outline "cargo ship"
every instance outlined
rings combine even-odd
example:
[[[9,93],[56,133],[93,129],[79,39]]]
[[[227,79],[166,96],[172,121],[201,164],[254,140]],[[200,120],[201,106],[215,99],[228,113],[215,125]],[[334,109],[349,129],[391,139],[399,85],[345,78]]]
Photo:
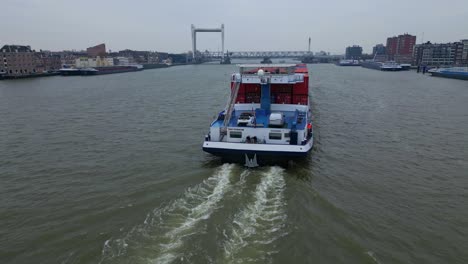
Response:
[[[451,68],[445,68],[431,69],[428,71],[432,76],[448,78],[464,80],[468,80],[468,67],[453,67]]]
[[[24,79],[32,78],[47,77],[60,75],[60,73],[53,71],[55,72],[40,72],[28,74],[20,75],[10,75],[6,74],[2,75],[0,72],[0,80],[5,80]]]
[[[386,62],[365,61],[364,61],[361,64],[362,67],[372,69],[383,71],[402,71],[403,69],[400,64],[397,63],[392,61]]]
[[[229,101],[224,110],[220,112],[210,126],[209,132],[205,137],[203,147],[204,151],[220,157],[225,161],[243,163],[249,167],[271,164],[287,164],[291,161],[302,159],[307,156],[313,146],[314,141],[312,123],[312,117],[309,99],[309,76],[307,66],[303,64],[272,64],[268,65],[256,64],[239,65],[239,72],[231,75],[230,96]]]
[[[136,65],[117,66],[113,66],[97,67],[93,68],[97,70],[97,72],[95,72],[95,75],[108,74],[120,73],[129,72],[140,71],[144,69],[142,65],[134,64]]]
[[[59,71],[61,75],[66,76],[81,76],[98,75],[109,74],[129,72],[144,70],[142,65],[129,65],[127,66],[109,66],[101,67],[79,68],[63,68]]]
[[[336,64],[339,66],[361,66],[361,64],[359,60],[341,60]]]

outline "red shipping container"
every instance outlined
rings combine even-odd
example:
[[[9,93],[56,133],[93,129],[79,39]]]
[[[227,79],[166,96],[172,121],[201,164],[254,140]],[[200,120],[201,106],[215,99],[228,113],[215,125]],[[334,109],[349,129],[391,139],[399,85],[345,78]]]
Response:
[[[293,98],[293,104],[307,105],[308,103],[308,95],[294,95]]]
[[[245,91],[248,93],[260,93],[260,85],[258,84],[245,84]]]
[[[245,95],[238,95],[236,102],[237,103],[245,103]]]
[[[294,92],[293,90],[294,95],[304,94],[308,94],[308,87],[306,82],[302,82],[304,83],[298,83],[294,84]]]
[[[260,103],[260,94],[254,93],[246,93],[246,99],[245,103]]]
[[[271,87],[271,93],[291,93],[293,86],[294,85],[288,84],[272,84]]]

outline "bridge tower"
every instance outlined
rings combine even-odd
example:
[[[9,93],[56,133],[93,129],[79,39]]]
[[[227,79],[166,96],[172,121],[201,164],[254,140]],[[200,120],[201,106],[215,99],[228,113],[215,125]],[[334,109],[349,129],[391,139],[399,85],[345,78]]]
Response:
[[[195,61],[196,51],[196,33],[199,32],[221,32],[222,50],[221,48],[222,56],[222,61],[224,61],[224,23],[223,25],[222,23],[220,28],[196,28],[193,24],[191,25],[192,41],[193,58]]]

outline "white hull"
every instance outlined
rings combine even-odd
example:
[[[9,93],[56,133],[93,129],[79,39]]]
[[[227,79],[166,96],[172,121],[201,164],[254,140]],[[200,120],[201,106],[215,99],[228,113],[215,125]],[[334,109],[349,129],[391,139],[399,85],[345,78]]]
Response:
[[[274,155],[275,154],[281,155],[283,154],[287,155],[288,154],[299,156],[305,156],[311,149],[313,145],[313,137],[304,145],[285,145],[263,144],[253,144],[237,143],[219,142],[205,141],[203,145],[203,149],[208,152],[232,152],[244,152],[249,154],[254,153],[266,153]]]

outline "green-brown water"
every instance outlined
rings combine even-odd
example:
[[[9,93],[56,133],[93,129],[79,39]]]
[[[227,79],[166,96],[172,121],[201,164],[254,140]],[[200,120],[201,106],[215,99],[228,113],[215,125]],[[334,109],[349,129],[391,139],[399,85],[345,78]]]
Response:
[[[227,99],[229,74],[235,71],[235,65],[197,65],[93,77],[55,77],[0,82],[0,263],[410,263],[468,263],[468,82],[428,77],[411,72],[387,73],[356,67],[339,67],[332,65],[311,65],[311,96],[315,121],[316,146],[307,161],[292,168],[268,167],[252,170],[233,164],[223,164],[201,150],[201,143],[213,116],[223,108]]]

